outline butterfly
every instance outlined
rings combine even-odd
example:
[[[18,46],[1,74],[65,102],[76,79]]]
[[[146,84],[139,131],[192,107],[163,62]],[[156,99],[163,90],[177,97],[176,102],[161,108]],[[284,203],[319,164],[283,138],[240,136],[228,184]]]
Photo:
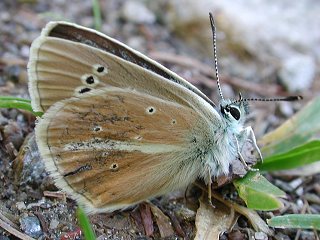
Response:
[[[198,178],[202,179],[210,186],[212,178],[229,174],[233,159],[241,158],[240,150],[246,141],[250,141],[260,154],[251,126],[244,127],[247,105],[240,95],[239,100],[230,100],[222,98],[219,105],[215,104],[197,88],[165,67],[126,45],[97,31],[67,22],[49,22],[42,31],[40,36],[32,43],[28,65],[29,87],[33,110],[45,112],[35,127],[36,140],[47,170],[51,173],[56,185],[69,194],[83,206],[87,213],[108,212],[129,207],[143,201],[187,186]]]

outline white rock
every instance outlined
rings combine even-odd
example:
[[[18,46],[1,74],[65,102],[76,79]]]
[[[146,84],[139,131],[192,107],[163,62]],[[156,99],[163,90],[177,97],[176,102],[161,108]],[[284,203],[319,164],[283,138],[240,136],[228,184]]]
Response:
[[[314,74],[315,62],[320,62],[320,33],[319,29],[320,23],[320,2],[312,0],[297,1],[293,4],[291,0],[236,0],[232,1],[188,0],[169,0],[170,7],[165,19],[169,27],[187,42],[192,43],[192,47],[200,51],[204,49],[204,53],[209,57],[212,53],[211,33],[208,18],[208,12],[212,11],[215,17],[217,30],[218,54],[220,65],[227,69],[240,78],[258,80],[264,77],[261,73],[263,69],[270,68],[273,73],[275,69],[284,68],[282,74],[290,76],[293,86],[287,85],[290,91],[302,90],[310,87]],[[240,59],[236,58],[237,66],[231,61],[223,61],[223,58],[228,58],[228,52],[224,53],[224,49],[232,49]],[[300,54],[310,57],[297,60],[290,58]],[[294,65],[293,69],[286,68]],[[255,64],[253,68],[251,63]]]
[[[256,240],[268,240],[268,237],[266,233],[262,232],[255,232],[255,236],[254,234]]]
[[[26,206],[24,202],[17,202],[16,205],[17,209],[20,210],[26,209]]]
[[[279,102],[279,108],[281,112],[285,117],[289,117],[293,115],[294,113],[293,106],[292,108],[292,103],[288,102]]]
[[[281,81],[290,92],[305,90],[310,88],[314,79],[316,72],[316,65],[315,60],[311,57],[307,55],[295,54],[289,58],[284,61],[280,70],[279,75]]]
[[[122,9],[122,16],[127,20],[134,23],[144,23],[151,24],[155,22],[156,18],[153,12],[148,9],[141,1],[126,1]]]
[[[216,8],[219,13],[225,15],[229,23],[234,30],[233,36],[247,46],[248,49],[254,52],[258,49],[264,51],[272,51],[268,53],[281,58],[287,57],[291,49],[300,49],[307,53],[314,53],[315,47],[320,54],[318,43],[320,39],[319,25],[320,23],[320,15],[318,14],[320,10],[320,3],[312,0],[299,1],[294,4],[289,0],[284,0],[280,1],[274,0],[236,0],[234,1],[215,1]]]

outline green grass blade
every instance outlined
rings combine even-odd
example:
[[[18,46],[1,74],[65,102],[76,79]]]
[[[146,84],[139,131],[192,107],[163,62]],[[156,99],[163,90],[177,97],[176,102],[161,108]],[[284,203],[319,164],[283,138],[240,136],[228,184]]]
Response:
[[[22,109],[28,111],[32,113],[36,116],[42,116],[43,113],[41,112],[34,112],[32,109],[31,105],[31,101],[26,99],[19,98],[7,96],[0,96],[0,108],[13,108]]]
[[[281,190],[272,184],[266,179],[258,172],[249,172],[244,178],[234,181],[234,184],[238,191],[239,195],[245,202],[248,207],[252,209],[259,210],[269,211],[270,210],[275,210],[283,207],[283,203],[279,199],[279,197],[284,197],[285,193]]]
[[[274,217],[268,220],[267,221],[268,225],[272,227],[279,228],[294,228],[309,229],[313,229],[320,230],[320,214],[288,214],[290,215],[286,215]]]
[[[91,226],[91,224],[88,218],[81,207],[78,207],[77,212],[77,216],[80,226],[81,229],[84,234],[84,238],[87,240],[95,240],[96,238],[95,234]]]
[[[263,156],[268,157],[268,156],[281,154],[292,150],[292,149],[307,143],[312,140],[319,139],[320,127],[320,97],[317,97],[311,102],[307,104],[304,108],[274,131],[264,136],[258,141],[259,145],[264,146],[261,149]]]
[[[316,140],[307,143],[301,146],[295,148],[290,151],[283,154],[274,155],[267,158],[261,163],[257,164],[258,165],[254,166],[260,170],[266,171],[270,171],[290,169],[306,165],[320,160],[320,140]]]
[[[97,31],[101,31],[102,22],[101,11],[100,7],[99,0],[92,0],[93,10],[94,23],[94,27]]]

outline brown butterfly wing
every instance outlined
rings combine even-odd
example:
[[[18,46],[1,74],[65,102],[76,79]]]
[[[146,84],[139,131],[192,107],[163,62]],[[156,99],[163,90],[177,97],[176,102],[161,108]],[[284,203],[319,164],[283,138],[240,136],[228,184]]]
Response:
[[[29,81],[29,90],[34,111],[46,111],[54,102],[76,96],[91,89],[96,89],[108,86],[134,88],[156,96],[159,88],[163,88],[162,92],[167,93],[165,98],[174,99],[174,92],[178,91],[181,87],[194,93],[199,96],[211,105],[214,105],[207,97],[196,88],[186,81],[161,65],[123,44],[96,31],[73,24],[57,22],[52,22],[44,29],[41,36],[33,42],[30,55],[30,60],[28,65]]]
[[[36,136],[40,151],[44,158],[47,169],[51,172],[60,188],[66,191],[83,204],[88,212],[112,211],[116,209],[124,208],[152,197],[186,186],[196,178],[203,169],[202,168],[199,150],[207,140],[203,138],[202,130],[208,128],[208,123],[193,109],[180,104],[135,91],[111,87],[93,91],[84,96],[71,98],[57,103],[48,110],[36,128]]]

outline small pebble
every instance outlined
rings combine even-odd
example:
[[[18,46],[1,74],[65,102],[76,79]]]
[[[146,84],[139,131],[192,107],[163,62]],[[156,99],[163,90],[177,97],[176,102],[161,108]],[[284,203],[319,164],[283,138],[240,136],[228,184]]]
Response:
[[[182,206],[182,207],[176,210],[175,212],[177,215],[178,216],[183,219],[189,221],[191,221],[195,219],[196,213],[192,210],[186,207]]]
[[[273,237],[277,240],[290,240],[290,237],[289,236],[284,234],[280,232],[278,233]]]
[[[4,138],[7,143],[12,143],[16,149],[19,149],[23,142],[24,141],[23,134],[21,127],[15,122],[10,120],[8,124],[6,125],[5,126],[3,130]]]
[[[0,240],[10,240],[10,238],[9,237],[4,235],[0,235]]]
[[[38,218],[34,216],[29,216],[20,219],[20,226],[24,233],[25,233],[30,236],[34,238],[38,238],[39,237],[43,234],[41,229],[40,222]]]
[[[0,21],[5,22],[10,21],[11,17],[10,13],[7,11],[2,11],[0,17]]]
[[[59,221],[55,219],[54,219],[52,220],[51,221],[49,227],[51,229],[56,229],[58,227],[59,223]]]
[[[3,126],[7,124],[8,124],[8,122],[9,120],[0,113],[0,125]]]
[[[246,234],[245,234],[238,230],[234,230],[229,233],[228,234],[228,239],[231,240],[231,239],[234,240],[241,240],[246,239]]]
[[[255,232],[255,234],[254,235],[256,240],[268,240],[268,237],[266,233],[262,232]]]
[[[311,88],[316,72],[316,65],[315,61],[312,57],[305,55],[297,54],[287,59],[285,62],[284,62],[280,71],[279,76],[281,81],[290,92],[303,91]]]
[[[19,79],[21,72],[22,69],[21,68],[19,65],[13,65],[6,67],[4,71],[6,72],[4,73],[8,76],[9,80],[14,81],[12,82],[18,83],[19,81]]]
[[[298,199],[296,202],[297,206],[300,208],[301,208],[305,205],[304,204],[302,199]]]
[[[298,239],[310,240],[308,239],[312,240],[310,239],[316,239],[316,237],[314,233],[314,232],[306,230],[302,230],[300,234],[300,238]]]
[[[107,236],[103,234],[104,235],[99,235],[101,236],[97,237],[97,240],[104,240],[108,239],[108,236]]]
[[[302,196],[304,193],[304,188],[302,187],[300,187],[295,190],[297,191],[295,191],[298,196]]]
[[[29,58],[30,51],[30,47],[27,45],[23,45],[20,50],[20,53],[22,57]]]
[[[289,185],[294,189],[301,185],[303,181],[301,178],[296,178],[296,179],[290,182]]]
[[[293,108],[292,103],[288,102],[286,102],[282,101],[284,102],[279,102],[279,109],[282,114],[286,117],[288,118],[293,115],[294,111]]]
[[[123,17],[128,21],[135,23],[141,24],[143,23],[147,24],[151,24],[155,22],[156,18],[153,12],[150,11],[143,3],[136,1],[126,1],[123,7],[122,12]]]
[[[26,206],[24,202],[17,202],[16,205],[17,209],[20,210],[26,209]]]

